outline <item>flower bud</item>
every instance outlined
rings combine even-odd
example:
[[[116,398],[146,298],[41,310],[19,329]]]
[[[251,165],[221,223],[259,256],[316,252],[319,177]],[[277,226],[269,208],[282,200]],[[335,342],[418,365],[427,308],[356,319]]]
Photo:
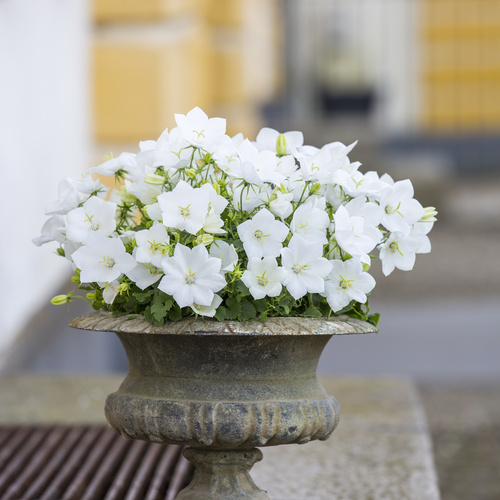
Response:
[[[222,194],[221,193],[220,189],[220,185],[216,182],[212,184],[213,187],[218,195]]]
[[[276,149],[278,156],[282,156],[286,155],[287,147],[287,142],[284,134],[279,134],[276,143]]]
[[[117,193],[124,203],[135,203],[136,199],[136,197],[130,193],[129,192],[125,187],[126,186],[122,186],[121,190]]]
[[[75,275],[76,276],[72,276],[71,281],[72,283],[76,284],[80,284],[81,282],[79,276]]]
[[[130,287],[129,283],[124,282],[119,285],[117,289],[119,294],[121,295],[126,292],[130,289]]]
[[[436,215],[438,214],[437,210],[433,207],[429,206],[431,207],[425,207],[424,210],[424,215],[420,220],[419,222],[433,222],[437,221]]]
[[[310,195],[313,195],[317,193],[320,189],[321,188],[321,184],[319,183],[315,183],[310,190]]]
[[[152,185],[163,185],[165,181],[165,177],[155,174],[145,174],[144,179],[145,182]]]
[[[87,293],[86,295],[86,299],[89,301],[93,301],[97,298],[96,297],[95,293]]]
[[[205,233],[200,235],[196,238],[196,243],[197,245],[202,244],[206,246],[210,245],[214,241],[214,237],[210,234]]]
[[[190,168],[185,170],[186,175],[190,178],[193,179],[196,177],[196,170],[192,168]]]
[[[69,296],[67,295],[58,295],[54,297],[53,297],[50,302],[54,305],[62,305],[68,302],[69,300]]]
[[[238,265],[232,273],[231,272],[232,280],[232,281],[236,281],[240,279],[243,275],[244,271],[240,270]]]
[[[58,247],[56,251],[58,255],[59,255],[63,257],[65,257],[65,252],[63,248],[62,247]]]

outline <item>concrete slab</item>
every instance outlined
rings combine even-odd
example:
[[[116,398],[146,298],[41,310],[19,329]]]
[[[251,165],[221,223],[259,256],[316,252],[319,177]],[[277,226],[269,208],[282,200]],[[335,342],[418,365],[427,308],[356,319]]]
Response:
[[[325,389],[339,400],[342,408],[341,424],[328,441],[296,445],[263,448],[264,460],[254,467],[252,474],[257,485],[267,490],[273,500],[438,500],[439,496],[430,440],[423,412],[412,383],[402,378],[324,378]],[[115,390],[124,376],[61,377],[18,375],[0,378],[0,424],[17,423],[104,423],[104,401],[107,394]]]
[[[339,400],[342,410],[341,420],[338,428],[327,441],[263,449],[265,459],[254,467],[252,475],[259,487],[266,490],[273,500],[433,500],[440,499],[432,456],[432,449],[423,412],[412,383],[400,379],[336,378],[324,381],[325,388]]]

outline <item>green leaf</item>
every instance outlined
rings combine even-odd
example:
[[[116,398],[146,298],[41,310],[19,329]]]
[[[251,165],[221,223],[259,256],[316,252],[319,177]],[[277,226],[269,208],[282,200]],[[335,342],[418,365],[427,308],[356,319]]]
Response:
[[[311,306],[308,307],[304,313],[304,316],[309,317],[321,317],[322,315],[321,311],[317,308],[311,305]]]
[[[166,319],[168,313],[172,307],[173,303],[172,299],[167,299],[165,302],[157,301],[152,304],[150,309],[152,314],[155,319],[159,322]]]
[[[154,319],[150,309],[149,307],[144,310],[144,317],[146,320],[147,321],[151,323],[154,323]]]
[[[242,281],[237,281],[235,284],[235,289],[237,293],[240,297],[244,297],[250,295],[249,289],[246,286]]]
[[[182,312],[180,308],[176,303],[170,310],[170,311],[168,315],[169,320],[173,321],[177,321],[181,320],[182,316]]]
[[[246,321],[251,320],[256,318],[257,314],[256,315],[256,310],[252,303],[247,300],[242,300],[240,304],[241,308],[241,313],[240,318],[242,321]]]
[[[369,314],[367,320],[368,322],[374,326],[378,326],[380,319],[380,313],[377,313],[373,314]]]
[[[241,307],[240,303],[236,298],[232,297],[230,297],[230,298],[226,300],[226,310],[227,308],[226,317],[228,319],[237,319],[240,315],[241,311]]]
[[[143,304],[149,302],[150,298],[153,296],[154,290],[155,289],[150,289],[143,292],[136,292],[132,293],[132,296],[136,299],[139,304]]]
[[[253,304],[257,312],[262,313],[266,312],[267,310],[268,305],[265,299],[260,299],[255,301],[254,300]]]
[[[225,307],[221,306],[220,305],[215,314],[215,318],[219,321],[224,321],[226,318],[226,313],[227,311]]]

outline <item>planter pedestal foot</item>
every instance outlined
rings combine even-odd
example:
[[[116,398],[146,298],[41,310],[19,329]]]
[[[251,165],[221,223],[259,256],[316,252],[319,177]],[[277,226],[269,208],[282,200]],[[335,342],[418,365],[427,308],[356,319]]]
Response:
[[[176,500],[270,500],[269,496],[255,485],[249,473],[254,464],[262,459],[262,452],[256,448],[244,450],[216,450],[193,448],[186,448],[183,455],[195,465],[195,472],[191,483],[177,495]]]

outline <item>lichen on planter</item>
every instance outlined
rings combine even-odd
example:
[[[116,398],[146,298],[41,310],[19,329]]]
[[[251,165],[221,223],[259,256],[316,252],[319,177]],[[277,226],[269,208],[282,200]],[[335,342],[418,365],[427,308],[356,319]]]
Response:
[[[375,332],[376,328],[365,322],[343,316],[330,318],[271,318],[264,322],[221,322],[191,318],[157,327],[147,322],[140,316],[115,316],[102,311],[83,316],[70,323],[73,327],[86,330],[115,332],[124,346],[129,364],[129,373],[118,390],[107,398],[105,412],[109,424],[124,437],[164,443],[175,443],[208,450],[240,450],[248,455],[256,447],[296,443],[327,439],[339,422],[340,407],[334,397],[328,395],[317,378],[316,371],[321,352],[331,336]],[[265,498],[260,496],[230,496],[226,498]],[[202,498],[222,498],[220,492]]]

